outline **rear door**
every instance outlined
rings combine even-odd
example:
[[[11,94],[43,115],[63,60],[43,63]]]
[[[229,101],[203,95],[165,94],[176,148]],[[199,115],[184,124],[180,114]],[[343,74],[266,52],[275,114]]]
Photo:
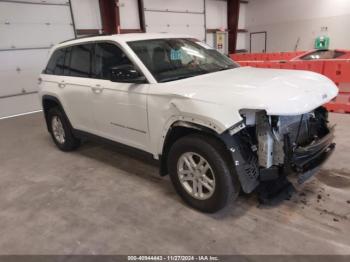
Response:
[[[61,103],[62,103],[66,113],[74,128],[80,130],[92,133],[96,133],[96,127],[92,113],[93,88],[96,80],[92,79],[94,48],[94,44],[80,44],[67,48],[64,73],[64,78],[60,80],[59,85],[60,89]]]
[[[147,96],[148,84],[124,83],[119,83],[110,81],[111,69],[119,66],[128,65],[132,65],[132,63],[122,49],[112,42],[101,42],[96,44],[95,55],[95,68],[96,78],[99,82],[93,99],[94,103],[93,110],[97,128],[99,135],[124,144],[144,150],[148,148],[149,139],[147,113]]]

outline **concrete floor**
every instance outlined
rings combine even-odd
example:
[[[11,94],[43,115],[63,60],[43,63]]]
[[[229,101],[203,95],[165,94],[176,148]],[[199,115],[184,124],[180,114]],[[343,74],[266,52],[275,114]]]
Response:
[[[64,153],[56,149],[45,128],[41,113],[0,121],[0,254],[204,254],[350,254],[350,134],[350,115],[332,114],[331,121],[338,124],[336,138],[338,145],[336,151],[318,175],[307,183],[297,188],[298,192],[289,200],[275,206],[258,206],[256,195],[240,196],[237,202],[225,211],[215,215],[202,214],[191,209],[184,205],[174,191],[168,178],[159,178],[157,168],[143,161],[121,153],[108,146],[103,146],[90,142],[81,147],[78,151],[71,153]]]

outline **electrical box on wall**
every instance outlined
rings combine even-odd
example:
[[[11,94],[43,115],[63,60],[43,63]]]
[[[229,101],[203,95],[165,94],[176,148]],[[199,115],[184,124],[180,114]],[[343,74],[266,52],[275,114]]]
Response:
[[[228,53],[228,36],[227,32],[223,31],[217,31],[215,34],[215,48],[221,53],[227,55]]]
[[[315,41],[315,49],[328,49],[330,44],[330,38],[327,36],[319,36],[321,37],[317,37]]]

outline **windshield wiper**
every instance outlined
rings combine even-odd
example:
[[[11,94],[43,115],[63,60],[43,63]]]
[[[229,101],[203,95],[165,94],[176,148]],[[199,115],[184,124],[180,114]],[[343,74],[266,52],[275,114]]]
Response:
[[[199,72],[195,74],[191,74],[176,76],[165,78],[158,81],[159,82],[167,82],[174,81],[187,78],[193,77],[208,73],[203,71],[199,73]]]
[[[196,75],[186,75],[182,76],[177,76],[165,78],[159,81],[160,82],[168,82],[178,80],[187,78],[195,76]]]
[[[218,71],[223,71],[227,70],[234,69],[234,67],[224,67],[217,70]]]

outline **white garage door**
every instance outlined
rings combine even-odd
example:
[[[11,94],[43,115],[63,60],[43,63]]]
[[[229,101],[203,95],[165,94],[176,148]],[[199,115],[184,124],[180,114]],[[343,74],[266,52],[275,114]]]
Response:
[[[0,78],[1,82],[0,87],[0,118],[13,115],[39,110],[41,106],[38,99],[37,90],[37,82],[38,76],[42,70],[48,58],[48,53],[51,46],[64,40],[74,38],[74,30],[69,1],[65,0],[51,0],[43,1],[39,0],[13,1],[4,1],[0,0]]]
[[[203,41],[205,40],[205,23],[204,4],[204,0],[144,0],[145,17],[146,31],[156,33],[164,32],[171,33],[187,34]]]

